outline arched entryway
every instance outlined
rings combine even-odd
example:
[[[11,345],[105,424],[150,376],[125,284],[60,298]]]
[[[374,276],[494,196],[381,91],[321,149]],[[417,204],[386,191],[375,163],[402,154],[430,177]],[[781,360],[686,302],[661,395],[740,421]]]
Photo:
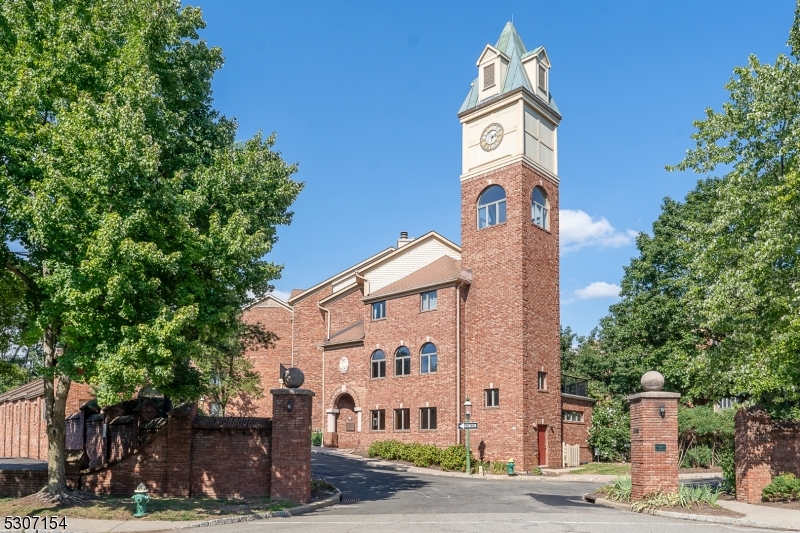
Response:
[[[361,429],[361,409],[357,407],[354,398],[348,393],[342,393],[336,398],[333,408],[328,410],[328,423],[326,439],[326,445],[333,447],[346,448],[356,448],[358,444],[359,436]]]

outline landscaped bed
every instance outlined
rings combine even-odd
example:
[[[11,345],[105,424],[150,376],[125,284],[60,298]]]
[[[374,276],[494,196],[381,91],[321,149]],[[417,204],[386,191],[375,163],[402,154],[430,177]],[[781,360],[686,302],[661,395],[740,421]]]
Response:
[[[290,509],[301,504],[293,502],[263,498],[235,499],[191,498],[177,498],[152,496],[147,505],[147,515],[139,520],[185,521],[206,520],[224,517],[259,514]],[[136,506],[130,497],[95,496],[87,493],[79,493],[83,501],[68,505],[59,505],[42,501],[36,494],[17,499],[11,498],[0,499],[0,516],[22,516],[61,515],[70,518],[121,520],[131,520]],[[323,500],[336,492],[336,488],[323,480],[314,479],[312,483],[312,502]]]
[[[630,475],[630,463],[589,463],[569,472],[571,474],[600,475]],[[710,477],[722,474],[722,469],[718,467],[710,467],[708,468],[698,467],[679,468],[679,473],[707,473]]]

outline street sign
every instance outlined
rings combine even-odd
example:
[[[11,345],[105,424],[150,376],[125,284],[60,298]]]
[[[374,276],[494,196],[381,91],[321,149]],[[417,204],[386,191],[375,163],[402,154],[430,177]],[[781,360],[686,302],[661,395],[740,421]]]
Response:
[[[458,424],[458,428],[464,430],[469,429],[471,430],[479,428],[477,422],[463,422]]]

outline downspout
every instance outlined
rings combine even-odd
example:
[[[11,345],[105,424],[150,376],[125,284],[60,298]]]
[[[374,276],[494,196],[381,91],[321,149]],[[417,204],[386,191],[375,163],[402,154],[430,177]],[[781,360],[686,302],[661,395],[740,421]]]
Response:
[[[292,314],[291,323],[292,321],[291,330],[291,364],[293,368],[294,366],[294,330],[295,314],[295,310],[293,305],[292,307]]]
[[[461,327],[460,311],[461,307],[460,302],[460,292],[461,284],[457,284],[455,289],[457,302],[456,309],[457,313],[456,320],[456,355],[457,359],[456,392],[456,423],[460,422],[461,373],[461,354],[460,331]],[[457,444],[461,444],[461,431],[456,426]]]
[[[325,349],[323,346],[322,351],[322,384],[321,407],[323,438],[322,444],[324,448],[324,434],[327,429],[327,415],[325,407],[326,398],[325,393]],[[318,308],[326,313],[326,320],[327,324],[326,328],[326,341],[330,339],[330,311],[317,303]]]

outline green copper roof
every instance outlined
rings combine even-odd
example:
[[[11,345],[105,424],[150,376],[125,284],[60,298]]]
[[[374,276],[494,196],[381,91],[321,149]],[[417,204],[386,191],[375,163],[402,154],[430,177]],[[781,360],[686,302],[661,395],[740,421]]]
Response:
[[[523,87],[535,95],[533,85],[529,79],[522,64],[522,58],[537,54],[544,48],[540,46],[528,53],[523,42],[512,23],[508,22],[502,31],[495,47],[509,58],[508,70],[499,93],[490,98],[494,98],[512,91],[518,88]],[[459,111],[460,113],[476,106],[481,103],[478,99],[477,79],[472,82],[470,90]],[[555,112],[561,114],[550,95],[548,104]]]

